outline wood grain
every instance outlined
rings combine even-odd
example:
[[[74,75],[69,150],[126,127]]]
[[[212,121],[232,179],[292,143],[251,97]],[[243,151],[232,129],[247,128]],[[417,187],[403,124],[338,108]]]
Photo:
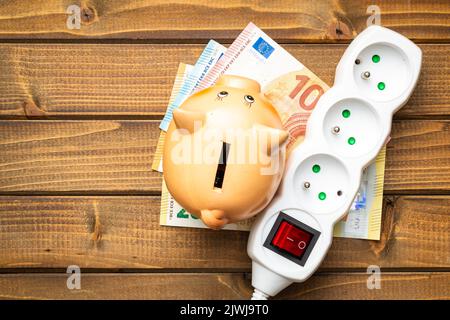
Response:
[[[308,281],[290,287],[277,297],[283,299],[450,299],[450,102],[450,62],[450,2],[446,0],[431,1],[313,0],[283,2],[231,0],[226,2],[142,0],[138,1],[72,0],[25,0],[21,1],[0,1],[0,185],[0,299],[247,299],[251,295],[249,258],[246,253],[247,232],[241,232],[165,227],[159,225],[161,175],[150,170],[159,133],[158,123],[165,111],[176,70],[180,62],[193,64],[208,40],[212,38],[229,45],[250,20],[254,22],[327,83],[332,84],[336,65],[350,40],[366,27],[367,7],[375,3],[381,8],[381,24],[400,32],[420,45],[423,52],[423,66],[418,85],[408,104],[395,115],[391,140],[387,150],[382,232],[381,241],[372,241],[336,238],[319,272]],[[67,290],[65,268],[73,264],[83,267],[82,290]],[[366,269],[370,264],[382,267],[382,290],[368,290]],[[68,30],[66,7],[81,4],[81,30]]]
[[[180,62],[194,63],[203,48],[203,45],[156,45],[40,44],[0,44],[0,94],[0,117],[23,117],[72,118],[87,117],[95,119],[107,117],[123,118],[128,117],[161,118],[166,109],[177,68]],[[448,58],[450,51],[450,45],[421,45],[424,54],[422,71],[418,85],[407,105],[397,113],[396,118],[420,118],[426,116],[441,118],[450,115],[450,93],[447,89],[450,85],[450,63]],[[336,65],[345,49],[346,45],[285,45],[286,49],[307,66],[328,84],[332,85]]]
[[[1,196],[0,201],[0,268],[66,268],[73,263],[83,268],[132,269],[172,269],[236,271],[250,271],[250,261],[246,253],[247,232],[167,227],[159,225],[159,197],[121,197],[117,196],[99,197],[59,197],[41,196],[25,197]],[[385,202],[381,241],[373,241],[336,238],[322,266],[324,270],[365,269],[371,264],[397,271],[403,268],[428,270],[433,269],[450,270],[450,196],[403,196],[399,198],[385,197]]]
[[[187,274],[180,273],[132,274],[81,274],[81,290],[68,290],[66,284],[68,275],[62,274],[50,274],[0,275],[0,299],[193,299],[239,299],[248,300],[252,294],[252,290],[249,277],[245,274],[239,273]],[[445,272],[399,273],[382,272],[381,277],[381,288],[369,290],[367,286],[368,275],[363,273],[350,273],[344,274],[328,273],[316,274],[305,283],[295,284],[280,293],[275,299],[327,300],[332,299],[355,300],[404,299],[450,299],[450,274]]]
[[[160,174],[151,170],[151,162],[159,134],[158,123],[154,121],[126,121],[122,122],[106,121],[76,121],[52,122],[48,121],[30,122],[5,121],[0,123],[0,185],[0,191],[79,191],[125,191],[129,192],[156,191],[161,189],[161,179]]]
[[[111,1],[101,0],[91,1],[24,0],[15,2],[3,1],[0,5],[0,38],[7,39],[137,39],[184,41],[205,41],[211,38],[229,40],[234,39],[250,20],[262,28],[272,37],[282,42],[319,42],[344,41],[352,38],[366,27],[368,18],[367,7],[375,3],[370,0],[335,1],[331,0],[319,1],[311,0],[299,1],[291,0],[282,2],[235,0],[224,2],[213,2],[204,0],[190,1],[157,1],[153,0],[131,1]],[[386,0],[375,2],[381,8],[381,24],[400,32],[412,39],[422,41],[449,41],[450,7],[448,1],[442,0],[429,2],[417,0],[409,1],[391,1]],[[81,29],[69,30],[66,23],[69,16],[66,12],[68,7],[73,4],[79,4],[81,8]]]
[[[80,194],[101,193],[124,194],[161,193],[161,174],[150,169],[159,133],[159,121],[60,121],[30,120],[0,121],[0,193],[7,194],[27,193]],[[449,152],[450,146],[449,121],[437,121],[409,120],[394,122],[391,140],[388,145],[384,191],[389,194],[420,193],[448,194],[450,187],[450,163]]]
[[[449,121],[397,121],[393,123],[390,142],[387,145],[387,149],[385,175],[384,190],[388,193],[413,193],[424,194],[426,190],[437,193],[442,192],[447,193],[447,187],[450,180],[450,132]]]

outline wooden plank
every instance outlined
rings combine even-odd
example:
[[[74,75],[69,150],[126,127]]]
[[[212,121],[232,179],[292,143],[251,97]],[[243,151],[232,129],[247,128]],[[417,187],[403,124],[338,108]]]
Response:
[[[190,274],[179,273],[133,274],[81,274],[81,290],[69,290],[66,284],[68,275],[62,274],[6,274],[0,275],[0,299],[162,299],[242,299],[247,300],[251,297],[252,291],[250,280],[246,274],[236,273]],[[334,273],[316,274],[306,282],[292,285],[278,295],[275,299],[327,300],[332,299],[346,300],[353,299],[359,300],[398,299],[450,299],[450,273],[442,272],[398,273],[382,272],[381,277],[381,289],[367,289],[367,283],[368,275],[363,273],[348,273],[344,274]]]
[[[194,63],[202,49],[203,45],[150,45],[48,44],[0,44],[0,51],[0,100],[0,116],[7,117],[16,116],[66,117],[70,118],[85,117],[161,117],[165,111],[179,62]],[[448,59],[450,45],[421,45],[424,55],[422,71],[418,85],[408,104],[398,112],[397,118],[413,117],[418,118],[425,116],[441,117],[450,114],[450,93],[447,89],[450,85],[450,63]],[[312,70],[328,84],[332,85],[336,65],[345,49],[346,45],[287,45],[286,49]]]
[[[6,194],[17,193],[70,193],[75,194],[106,193],[121,194],[157,193],[161,192],[161,174],[151,170],[153,155],[159,134],[158,121],[62,121],[30,120],[8,121],[2,120],[0,124],[0,193]],[[386,193],[396,194],[413,193],[442,193],[447,194],[450,189],[450,146],[449,121],[439,121],[409,120],[394,123],[391,140],[388,146],[384,189]]]
[[[151,269],[156,268],[193,270],[250,271],[250,261],[246,252],[248,232],[228,231],[218,231],[203,229],[167,227],[159,225],[159,197],[25,197],[1,196],[0,201],[0,268],[65,268],[73,264],[83,268],[134,269]],[[365,270],[370,264],[393,270],[404,268],[438,269],[450,269],[450,196],[403,196],[398,198],[386,197],[383,213],[382,240],[374,241],[336,238],[322,266],[322,270],[360,269]]]
[[[99,268],[237,268],[249,267],[245,251],[245,242],[248,235],[243,232],[216,232],[209,230],[171,228],[159,226],[159,197],[49,197],[33,197],[29,199],[22,197],[2,197],[0,208],[0,238],[0,267],[66,267],[72,263],[82,267]]]
[[[154,121],[55,121],[1,121],[0,126],[0,192],[11,191],[91,192],[95,191],[118,192],[161,192],[161,174],[151,170],[153,155],[159,135],[158,122]]]
[[[422,194],[427,190],[437,193],[446,190],[450,179],[450,121],[398,121],[393,123],[391,135],[391,140],[387,146],[386,165],[384,187],[385,192],[392,193],[415,193]]]
[[[317,42],[345,40],[351,38],[367,26],[367,8],[375,3],[370,0],[334,1],[330,0],[322,1],[309,0],[305,1],[262,2],[254,0],[235,0],[224,2],[213,2],[204,0],[190,1],[173,1],[169,4],[165,1],[146,0],[113,2],[104,0],[90,1],[81,1],[81,28],[70,30],[66,24],[69,16],[66,12],[68,7],[79,2],[50,0],[24,0],[15,2],[3,1],[0,6],[0,38],[5,39],[137,39],[170,39],[174,40],[185,39],[202,41],[212,38],[231,40],[235,38],[248,22],[252,21],[265,30],[273,37],[285,42]],[[383,25],[398,31],[413,39],[423,41],[449,41],[449,36],[450,7],[448,1],[442,0],[429,2],[417,0],[409,1],[385,1],[376,1],[381,10],[381,21]]]

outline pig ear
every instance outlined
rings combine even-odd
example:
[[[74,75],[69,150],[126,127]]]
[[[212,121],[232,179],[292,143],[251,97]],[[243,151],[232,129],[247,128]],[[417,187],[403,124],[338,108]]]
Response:
[[[192,133],[193,133],[195,128],[202,126],[205,119],[205,113],[198,111],[191,111],[178,108],[173,111],[173,118],[177,129],[185,129]]]
[[[273,128],[263,125],[258,124],[254,126],[254,130],[258,133],[258,139],[265,139],[265,145],[267,152],[269,156],[274,152],[275,152],[285,145],[289,138],[289,134],[287,131],[275,128]],[[262,140],[257,140],[260,141]]]

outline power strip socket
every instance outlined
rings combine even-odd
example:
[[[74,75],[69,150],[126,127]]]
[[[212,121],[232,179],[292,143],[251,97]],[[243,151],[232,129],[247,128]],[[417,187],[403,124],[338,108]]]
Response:
[[[252,299],[263,299],[275,295],[293,282],[301,282],[310,277],[320,264],[331,246],[334,226],[348,211],[357,193],[361,180],[362,171],[376,156],[384,144],[390,132],[393,114],[407,102],[417,82],[420,72],[422,56],[421,50],[410,40],[395,32],[380,26],[370,26],[355,38],[346,50],[337,67],[334,86],[323,95],[309,118],[304,142],[294,149],[288,159],[283,179],[275,197],[258,217],[251,230],[248,245],[248,253],[252,260],[252,285],[256,289]]]

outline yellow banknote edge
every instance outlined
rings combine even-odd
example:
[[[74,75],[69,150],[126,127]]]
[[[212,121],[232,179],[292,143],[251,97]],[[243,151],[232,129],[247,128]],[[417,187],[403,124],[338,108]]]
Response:
[[[382,213],[383,199],[384,178],[385,174],[386,145],[384,146],[377,157],[375,161],[377,175],[376,182],[376,186],[375,199],[372,206],[369,211],[369,225],[368,230],[367,239],[374,240],[380,240],[381,232]]]
[[[157,171],[162,173],[163,172],[162,163],[162,157],[166,132],[160,129],[160,133],[155,152],[152,165],[152,170]]]
[[[168,215],[168,201],[169,193],[167,189],[166,185],[163,177],[162,181],[162,185],[161,189],[162,191],[161,197],[160,212],[160,225],[167,225]]]
[[[176,75],[171,92],[168,104],[169,105],[173,102],[184,82],[186,77],[189,73],[195,67],[184,63],[180,63],[178,67]],[[152,164],[152,170],[162,172],[162,156],[164,144],[165,134],[164,130],[160,130],[160,135],[157,144]]]
[[[369,166],[367,170],[375,171],[371,179],[370,189],[368,193],[371,197],[367,201],[367,207],[362,210],[357,210],[351,209],[345,218],[344,218],[335,225],[334,232],[334,236],[338,237],[364,239],[371,240],[380,240],[382,216],[383,192],[385,166],[386,146],[384,146],[373,163]]]

